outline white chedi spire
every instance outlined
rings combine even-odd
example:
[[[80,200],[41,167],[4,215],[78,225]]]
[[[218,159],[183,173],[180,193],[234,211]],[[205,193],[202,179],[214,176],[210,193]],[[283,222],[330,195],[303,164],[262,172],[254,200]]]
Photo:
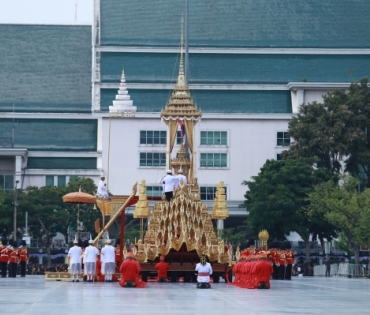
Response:
[[[109,106],[109,113],[112,114],[119,116],[123,116],[134,117],[136,112],[137,108],[136,106],[133,106],[133,100],[130,100],[130,96],[127,89],[124,71],[122,69],[121,81],[118,93],[113,101],[113,106]]]

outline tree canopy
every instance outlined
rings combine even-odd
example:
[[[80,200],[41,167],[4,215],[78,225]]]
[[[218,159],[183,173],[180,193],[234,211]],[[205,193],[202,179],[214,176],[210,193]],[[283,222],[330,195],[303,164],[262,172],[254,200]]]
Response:
[[[299,158],[279,161],[273,160],[267,160],[257,176],[252,177],[252,181],[245,181],[243,184],[247,185],[249,189],[245,195],[246,200],[243,205],[249,213],[248,220],[256,234],[263,229],[267,229],[271,238],[282,239],[292,231],[297,232],[308,245],[310,233],[311,235],[330,238],[336,235],[334,227],[325,220],[324,216],[317,213],[315,216],[310,216],[307,208],[309,205],[308,194],[313,191],[314,186],[330,179],[332,174],[325,169],[319,169],[314,167],[318,159],[312,158]]]
[[[323,98],[323,103],[314,102],[300,107],[298,114],[289,123],[289,134],[294,140],[288,150],[284,152],[283,157],[318,157],[320,166],[337,173],[341,171],[341,162],[344,161],[345,171],[355,174],[359,177],[364,177],[364,173],[369,179],[370,171],[370,129],[368,128],[370,123],[370,91],[367,78],[363,78],[360,82],[351,84],[348,91],[336,90],[329,92]],[[368,180],[365,185],[370,186],[370,182]]]
[[[32,238],[39,240],[39,247],[44,247],[47,251],[50,258],[50,249],[52,238],[59,232],[67,237],[69,229],[76,230],[77,224],[77,205],[63,203],[62,196],[70,192],[78,191],[80,187],[84,191],[88,193],[92,193],[97,190],[93,180],[86,178],[74,178],[64,187],[56,187],[52,186],[36,187],[30,186],[24,190],[18,189],[17,192],[17,234],[18,240],[25,232],[25,213],[28,212],[28,232]],[[13,216],[8,214],[13,214],[14,208],[14,190],[0,195],[0,230],[3,237],[10,237],[13,231]],[[100,215],[99,211],[93,209],[93,205],[80,205],[80,220],[83,224],[83,230],[94,233],[94,222]]]
[[[321,184],[315,187],[313,191],[309,193],[310,207],[312,213],[318,213],[322,215],[332,224],[338,227],[343,233],[351,248],[355,253],[355,263],[359,264],[359,253],[360,245],[365,244],[370,244],[370,189],[365,189],[362,193],[358,193],[357,187],[358,181],[354,178],[348,175],[343,177],[340,185],[330,181]]]

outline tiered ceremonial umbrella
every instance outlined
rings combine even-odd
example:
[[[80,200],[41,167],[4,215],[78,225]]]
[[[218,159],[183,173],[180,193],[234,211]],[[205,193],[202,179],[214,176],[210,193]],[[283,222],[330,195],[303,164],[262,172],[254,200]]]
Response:
[[[67,194],[62,197],[64,203],[69,203],[76,204],[78,205],[77,222],[77,233],[78,235],[79,216],[80,204],[95,204],[96,200],[96,198],[92,195],[81,191],[81,187],[78,192],[72,192]]]

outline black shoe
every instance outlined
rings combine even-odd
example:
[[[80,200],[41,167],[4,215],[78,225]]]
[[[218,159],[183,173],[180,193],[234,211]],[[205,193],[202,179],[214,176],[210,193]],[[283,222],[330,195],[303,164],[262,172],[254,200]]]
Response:
[[[74,278],[72,281],[73,282],[75,282]]]
[[[76,281],[77,282],[79,282],[78,278]]]

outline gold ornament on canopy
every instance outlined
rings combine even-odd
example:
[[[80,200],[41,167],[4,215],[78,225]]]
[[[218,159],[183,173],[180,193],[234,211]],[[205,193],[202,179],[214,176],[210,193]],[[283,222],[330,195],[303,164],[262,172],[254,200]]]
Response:
[[[142,180],[140,185],[139,194],[139,199],[136,205],[133,215],[134,218],[148,218],[150,215],[149,203],[148,203],[146,191],[146,181]]]
[[[214,203],[212,215],[212,219],[218,219],[222,220],[226,219],[229,215],[229,212],[227,208],[226,197],[225,193],[224,182],[222,181],[221,180],[217,186],[217,190],[216,190]]]
[[[258,236],[261,243],[260,246],[266,249],[267,249],[267,242],[269,238],[269,232],[268,234],[267,230],[262,230],[260,231]]]

